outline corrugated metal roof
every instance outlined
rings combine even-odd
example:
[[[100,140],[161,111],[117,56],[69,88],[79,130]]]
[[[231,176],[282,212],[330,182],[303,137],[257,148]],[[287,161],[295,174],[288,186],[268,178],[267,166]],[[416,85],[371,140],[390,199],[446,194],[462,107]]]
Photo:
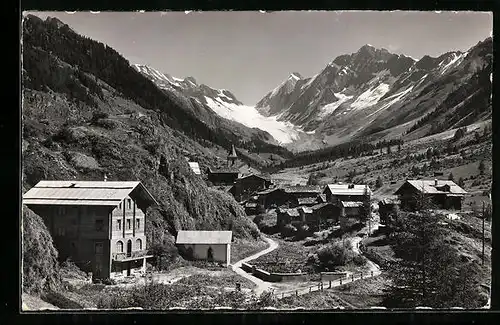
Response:
[[[371,189],[366,185],[359,185],[355,184],[350,186],[353,188],[349,188],[349,184],[328,184],[325,189],[328,188],[334,196],[335,195],[364,195],[365,193],[365,188],[367,188],[370,195],[372,194]]]
[[[232,237],[232,231],[188,231],[180,230],[177,235],[176,244],[227,244],[231,243]]]
[[[424,193],[429,194],[466,194],[468,193],[459,186],[450,180],[437,180],[437,186],[435,185],[436,180],[407,180],[406,182],[418,190]],[[444,190],[442,187],[446,185],[450,186],[449,191]]]
[[[150,201],[154,204],[158,204],[144,186],[138,181],[45,181],[41,181],[23,195],[23,204],[42,205],[88,205],[115,206],[128,196],[137,196],[142,191],[142,198]],[[141,191],[133,191],[138,187]]]
[[[201,175],[201,170],[198,162],[188,162],[189,165],[193,172],[198,175]]]
[[[342,201],[342,206],[348,208],[352,208],[361,207],[363,204],[363,202],[355,201]]]

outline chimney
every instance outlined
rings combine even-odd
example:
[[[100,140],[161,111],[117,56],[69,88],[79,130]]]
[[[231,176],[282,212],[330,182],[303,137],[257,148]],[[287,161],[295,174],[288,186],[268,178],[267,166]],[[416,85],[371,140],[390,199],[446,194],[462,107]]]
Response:
[[[436,179],[434,180],[435,186],[438,186],[438,180]]]
[[[108,181],[107,180],[107,176],[105,172],[104,174],[104,182]]]

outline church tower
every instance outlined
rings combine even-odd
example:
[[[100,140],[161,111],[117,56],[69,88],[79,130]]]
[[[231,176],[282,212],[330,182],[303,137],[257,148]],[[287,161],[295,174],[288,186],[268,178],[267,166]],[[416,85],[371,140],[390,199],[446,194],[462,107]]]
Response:
[[[235,148],[233,143],[230,153],[228,155],[227,160],[228,166],[234,166],[238,157],[237,156]]]

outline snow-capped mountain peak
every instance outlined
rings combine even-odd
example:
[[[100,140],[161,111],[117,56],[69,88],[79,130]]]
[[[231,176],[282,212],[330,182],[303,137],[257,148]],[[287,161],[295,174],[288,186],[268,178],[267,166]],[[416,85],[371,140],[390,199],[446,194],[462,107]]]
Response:
[[[168,92],[180,100],[189,101],[191,98],[191,103],[185,104],[192,108],[193,114],[201,115],[204,109],[208,117],[205,119],[210,119],[210,114],[215,114],[225,119],[237,122],[249,128],[257,128],[267,132],[279,143],[285,144],[293,141],[298,138],[301,131],[290,123],[279,121],[274,117],[266,117],[260,114],[254,107],[245,105],[238,100],[229,90],[212,88],[204,84],[199,85],[193,77],[188,77],[184,79],[176,78],[145,65],[135,64],[134,68],[154,82],[159,88]],[[293,86],[302,77],[297,73],[293,73],[286,82]]]

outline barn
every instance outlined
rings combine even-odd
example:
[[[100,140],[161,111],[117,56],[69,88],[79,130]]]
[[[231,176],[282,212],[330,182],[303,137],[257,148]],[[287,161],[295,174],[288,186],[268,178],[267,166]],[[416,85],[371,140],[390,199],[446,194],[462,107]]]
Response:
[[[232,231],[192,231],[182,230],[177,233],[176,244],[182,253],[189,258],[200,260],[204,260],[212,262],[221,262],[229,267],[230,261],[232,235]]]

